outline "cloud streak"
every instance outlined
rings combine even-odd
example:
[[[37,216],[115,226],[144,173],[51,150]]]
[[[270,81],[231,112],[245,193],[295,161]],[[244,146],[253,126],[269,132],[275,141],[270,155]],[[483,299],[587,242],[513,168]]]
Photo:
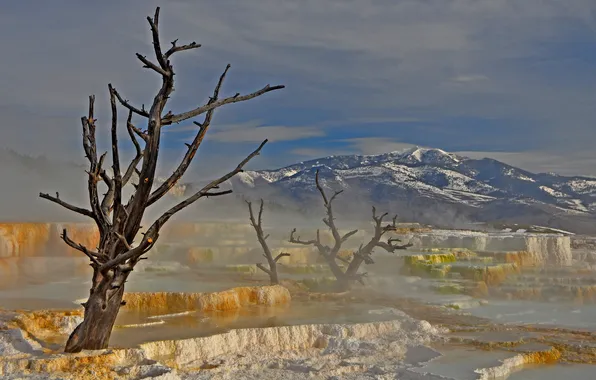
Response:
[[[11,59],[1,60],[0,92],[0,147],[11,147],[29,154],[55,155],[78,160],[81,156],[79,122],[88,94],[97,94],[100,122],[107,122],[107,82],[112,82],[124,96],[139,104],[148,104],[159,83],[152,73],[141,68],[133,53],[152,55],[146,18],[162,2],[163,40],[197,41],[203,48],[174,60],[178,79],[172,103],[174,113],[205,101],[226,63],[233,63],[223,92],[249,92],[267,83],[288,85],[282,93],[246,104],[226,106],[216,113],[214,125],[207,138],[214,150],[201,148],[199,159],[211,160],[216,153],[225,155],[266,138],[272,139],[270,156],[262,162],[274,164],[304,158],[308,152],[376,152],[406,145],[432,145],[451,151],[518,152],[546,164],[550,157],[566,157],[569,152],[581,152],[582,159],[560,163],[557,170],[569,172],[593,159],[596,117],[596,22],[596,3],[591,0],[531,0],[520,2],[501,0],[391,0],[263,0],[256,2],[139,1],[93,3],[59,0],[50,4],[22,0],[5,6],[0,17],[0,41]],[[178,149],[178,134],[173,132],[165,139],[168,149]],[[182,125],[176,132],[192,132]]]

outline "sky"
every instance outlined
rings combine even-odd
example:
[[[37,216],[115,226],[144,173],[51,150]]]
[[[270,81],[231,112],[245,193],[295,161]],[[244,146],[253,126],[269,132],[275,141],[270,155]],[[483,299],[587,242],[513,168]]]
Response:
[[[408,148],[415,145],[439,148],[476,158],[491,157],[533,171],[596,176],[596,2],[592,0],[271,0],[246,1],[230,0],[114,1],[91,2],[59,0],[48,1],[0,0],[0,73],[0,146],[30,155],[83,163],[80,118],[86,112],[87,95],[96,94],[100,136],[109,136],[108,82],[134,104],[149,106],[160,80],[134,57],[137,52],[153,58],[148,21],[157,5],[161,5],[160,28],[164,46],[178,37],[179,43],[198,42],[202,48],[175,56],[176,88],[167,108],[179,113],[205,103],[227,63],[232,65],[223,88],[223,95],[252,92],[268,84],[285,84],[286,88],[246,102],[222,106],[215,114],[211,129],[191,168],[190,179],[230,170],[266,137],[271,141],[249,168],[274,168],[317,157],[340,154],[373,154]],[[163,172],[176,164],[196,132],[190,122],[164,128]],[[132,144],[125,143],[121,149],[132,151]]]

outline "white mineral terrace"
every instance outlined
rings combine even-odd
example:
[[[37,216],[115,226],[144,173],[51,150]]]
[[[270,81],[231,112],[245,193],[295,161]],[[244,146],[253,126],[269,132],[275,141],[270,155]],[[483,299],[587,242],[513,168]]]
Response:
[[[39,344],[30,339],[17,328],[8,328],[0,331],[0,375],[4,379],[39,378],[83,378],[84,374],[96,373],[96,378],[144,379],[148,378],[171,379],[226,378],[277,378],[298,379],[310,374],[317,378],[328,378],[332,376],[363,376],[368,379],[372,375],[406,370],[417,363],[407,363],[406,355],[410,349],[425,345],[440,338],[440,331],[423,321],[417,321],[396,310],[388,309],[378,312],[390,314],[392,319],[388,321],[346,325],[336,324],[305,325],[262,328],[238,329],[212,336],[172,341],[161,341],[142,344],[137,348],[107,350],[74,354],[44,354]],[[210,371],[201,373],[198,369],[209,367]],[[84,362],[85,368],[78,368]]]
[[[390,253],[376,250],[373,263],[360,268],[368,273],[363,285],[342,295],[319,293],[334,277],[314,249],[288,244],[286,231],[273,231],[270,239],[276,252],[292,253],[279,262],[283,286],[267,287],[267,276],[254,266],[263,258],[249,225],[197,224],[181,225],[168,233],[145,262],[141,262],[131,276],[124,298],[128,305],[122,309],[113,332],[108,350],[65,355],[61,351],[66,339],[83,317],[80,304],[89,294],[89,267],[87,259],[65,249],[55,237],[55,225],[4,225],[0,231],[0,379],[189,379],[326,379],[390,379],[431,380],[524,379],[538,367],[541,380],[594,378],[587,365],[596,362],[594,352],[569,364],[581,352],[596,347],[596,271],[577,252],[571,249],[570,237],[556,234],[438,230],[389,235],[414,244],[409,250]],[[446,276],[434,277],[420,268],[415,274],[403,272],[407,257],[424,254],[444,256],[429,268],[450,268]],[[70,225],[78,241],[94,244],[85,225]],[[584,330],[574,337],[553,329],[535,336],[534,326]],[[464,248],[477,253],[455,250],[448,252],[457,262],[441,262],[448,256],[443,248]],[[487,280],[486,292],[475,295],[473,285]],[[498,271],[513,264],[504,258],[516,261],[514,272]],[[368,232],[363,229],[353,240],[359,243]],[[560,347],[559,342],[571,342],[581,348]],[[486,350],[478,348],[488,341],[498,344]],[[301,236],[311,238],[313,231],[305,229]],[[478,271],[487,265],[494,271]],[[550,366],[528,366],[555,362]],[[54,307],[63,311],[42,311]],[[552,299],[554,289],[560,298]],[[467,333],[477,337],[460,338]]]
[[[570,237],[557,234],[521,233],[504,232],[490,233],[471,231],[435,230],[431,232],[416,233],[408,236],[410,242],[417,248],[465,248],[475,251],[528,251],[537,257],[539,262],[550,264],[566,266],[572,264],[572,257]]]

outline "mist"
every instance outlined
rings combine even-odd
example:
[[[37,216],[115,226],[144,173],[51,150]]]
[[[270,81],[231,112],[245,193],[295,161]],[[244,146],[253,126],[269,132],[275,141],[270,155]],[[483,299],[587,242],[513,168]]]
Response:
[[[70,203],[84,207],[88,205],[86,163],[62,162],[45,157],[32,157],[3,149],[0,153],[0,175],[4,180],[0,182],[1,199],[0,204],[0,220],[16,222],[88,222],[88,219],[39,197],[39,193],[60,194],[60,198]],[[314,187],[294,197],[275,189],[263,188],[257,192],[251,191],[201,199],[174,217],[171,221],[218,221],[248,223],[247,201],[253,202],[253,207],[258,207],[260,200],[264,199],[264,226],[285,226],[290,231],[293,227],[311,226],[314,234],[317,228],[327,229],[322,222],[325,212],[320,194],[314,191]],[[389,222],[397,214],[399,222],[416,222],[451,228],[468,229],[475,224],[461,211],[438,204],[422,207],[414,200],[396,199],[390,202],[376,203],[370,199],[365,190],[352,185],[334,200],[334,212],[339,219],[337,223],[342,229],[369,228],[372,217],[372,206],[376,207],[378,215],[389,213],[385,220]],[[145,223],[151,222],[168,209],[183,199],[182,195],[177,196],[167,195],[145,212]],[[181,180],[185,196],[190,196],[201,184],[188,187],[186,177],[197,178],[190,173]],[[326,191],[331,194],[338,189],[337,184],[330,181],[325,183]],[[132,186],[124,188],[124,200],[130,197]],[[213,176],[222,174],[224,168],[215,168]],[[221,188],[231,189],[231,183],[226,183]],[[106,188],[100,183],[100,196]],[[161,165],[169,168],[172,164],[168,162]]]

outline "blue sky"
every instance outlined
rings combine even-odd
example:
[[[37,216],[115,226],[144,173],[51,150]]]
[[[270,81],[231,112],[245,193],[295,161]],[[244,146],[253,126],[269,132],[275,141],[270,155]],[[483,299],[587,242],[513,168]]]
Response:
[[[111,83],[127,98],[137,104],[150,103],[159,79],[151,72],[141,68],[133,53],[152,55],[146,16],[153,14],[155,5],[161,5],[161,28],[164,44],[178,37],[180,42],[197,41],[203,48],[174,58],[177,87],[170,104],[175,112],[204,103],[226,63],[233,64],[224,87],[224,94],[251,92],[267,84],[285,84],[287,88],[242,104],[224,106],[217,112],[208,137],[192,167],[192,176],[230,169],[265,137],[272,141],[252,164],[252,168],[273,168],[330,154],[380,153],[416,145],[436,147],[475,157],[492,157],[535,171],[555,171],[565,174],[596,175],[596,154],[593,147],[596,136],[596,3],[592,0],[391,0],[371,0],[145,1],[136,0],[91,2],[57,0],[51,1],[0,1],[0,45],[4,48],[0,65],[0,146],[25,153],[83,162],[79,117],[85,112],[87,95],[97,95],[99,117],[108,135],[107,84]],[[190,123],[165,130],[164,170],[174,164],[192,135]]]

